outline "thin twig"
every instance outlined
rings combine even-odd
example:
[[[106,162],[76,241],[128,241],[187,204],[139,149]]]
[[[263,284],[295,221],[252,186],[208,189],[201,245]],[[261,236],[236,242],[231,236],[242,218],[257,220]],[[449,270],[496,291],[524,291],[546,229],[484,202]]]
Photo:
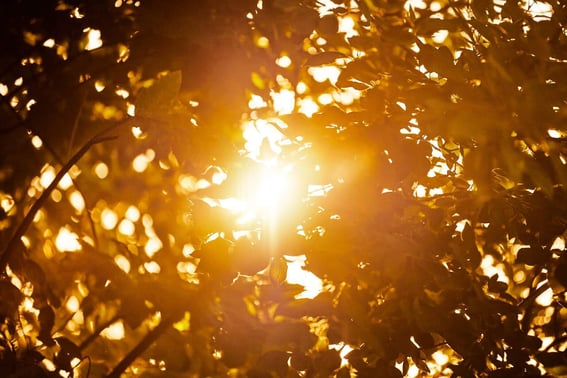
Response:
[[[127,119],[118,122],[110,126],[93,137],[63,166],[51,183],[33,204],[28,212],[9,241],[7,246],[0,256],[0,275],[5,275],[6,267],[11,256],[17,249],[16,247],[22,237],[28,229],[38,211],[42,207],[65,174],[75,165],[92,146],[110,140],[117,138],[114,136],[103,136],[108,132],[125,123],[132,119]]]
[[[99,335],[99,334],[111,325],[117,321],[122,317],[118,315],[116,315],[101,325],[88,337],[79,345],[79,349],[82,351],[83,350],[91,344]]]
[[[120,378],[122,374],[136,359],[141,354],[155,341],[175,322],[173,316],[162,320],[158,326],[146,334],[142,339],[115,367],[105,378]]]
[[[75,118],[72,129],[68,145],[67,155],[65,156],[69,157],[71,154],[73,147],[80,120],[88,94],[88,93],[87,89],[83,87],[82,89],[84,93],[83,93],[80,105]]]

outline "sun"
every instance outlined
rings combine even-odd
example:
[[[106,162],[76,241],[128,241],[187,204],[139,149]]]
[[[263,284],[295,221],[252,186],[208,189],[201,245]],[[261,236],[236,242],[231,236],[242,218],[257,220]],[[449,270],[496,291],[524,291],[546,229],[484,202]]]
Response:
[[[254,211],[258,217],[264,218],[277,216],[277,214],[283,212],[287,198],[297,195],[293,174],[291,167],[267,166],[259,165],[249,176],[244,184],[244,196],[250,209]]]

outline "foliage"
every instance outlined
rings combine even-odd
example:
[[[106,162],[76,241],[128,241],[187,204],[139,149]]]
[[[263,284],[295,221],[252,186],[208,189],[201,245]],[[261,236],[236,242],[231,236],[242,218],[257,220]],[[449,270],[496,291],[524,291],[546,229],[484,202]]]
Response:
[[[0,375],[9,377],[116,376],[379,377],[423,376],[488,377],[567,376],[566,348],[567,228],[567,6],[562,0],[527,1],[471,0],[409,1],[361,0],[167,1],[11,0],[0,2],[0,97],[0,272]],[[323,284],[313,297],[292,279],[291,268],[300,257]],[[284,178],[280,189],[261,201],[263,181],[277,181],[276,173]]]

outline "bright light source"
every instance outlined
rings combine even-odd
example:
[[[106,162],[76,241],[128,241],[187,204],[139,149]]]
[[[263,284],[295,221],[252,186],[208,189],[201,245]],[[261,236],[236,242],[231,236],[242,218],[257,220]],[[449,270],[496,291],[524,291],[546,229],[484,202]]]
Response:
[[[55,40],[51,38],[44,41],[43,46],[49,48],[53,48],[55,45]]]
[[[243,136],[246,141],[245,146],[246,150],[249,152],[248,156],[256,160],[272,160],[265,157],[263,153],[268,152],[275,154],[279,153],[277,146],[279,142],[283,140],[284,136],[278,128],[284,128],[288,126],[280,120],[272,119],[270,121],[262,120],[250,121],[243,124]],[[270,151],[265,151],[265,147],[269,147]]]
[[[321,83],[327,80],[334,85],[337,81],[341,71],[338,67],[330,65],[324,66],[314,66],[308,68],[308,73],[312,76],[314,80]]]
[[[131,220],[127,219],[123,219],[120,223],[118,227],[118,231],[123,235],[127,236],[131,236],[134,235],[135,231],[135,226]]]
[[[7,213],[12,210],[12,209],[15,205],[15,202],[13,198],[10,194],[2,193],[0,191],[0,207]]]
[[[552,5],[542,1],[536,1],[531,0],[522,3],[524,6],[528,13],[537,21],[549,20],[553,15],[554,11]]]
[[[261,209],[267,209],[275,206],[287,192],[289,188],[289,178],[284,176],[284,175],[273,172],[265,172],[255,183],[255,187],[253,191],[255,194],[253,200],[256,205]]]
[[[437,31],[432,35],[432,39],[435,43],[439,43],[439,44],[443,43],[448,36],[449,35],[449,31],[445,29],[442,29]]]
[[[96,29],[87,28],[83,31],[87,33],[87,42],[84,49],[88,51],[96,49],[102,46],[103,42],[101,38],[101,31]]]
[[[557,139],[567,136],[567,133],[561,131],[556,129],[548,129],[547,132],[550,138]]]
[[[119,254],[115,256],[114,261],[120,269],[124,271],[125,273],[129,273],[131,266],[130,261],[124,256]]]
[[[79,310],[80,304],[80,303],[77,297],[75,296],[70,296],[66,303],[66,308],[71,312],[76,312]]]
[[[132,166],[135,171],[139,173],[144,172],[148,167],[155,157],[155,152],[153,149],[149,149],[144,153],[142,153],[136,156],[132,162]]]
[[[306,258],[304,254],[300,256],[286,256],[286,260],[288,260],[288,268],[286,280],[291,284],[299,284],[304,286],[305,290],[296,296],[297,299],[302,298],[315,298],[322,290],[322,280],[311,272],[304,269]]]
[[[61,190],[66,190],[70,187],[72,186],[73,182],[71,177],[67,172],[61,179],[58,184],[58,188],[63,189]]]
[[[43,146],[43,142],[39,136],[36,135],[32,137],[31,142],[34,147],[34,148],[39,149]]]
[[[61,200],[62,199],[62,195],[60,191],[56,189],[51,193],[50,199],[51,198],[55,203],[59,203]]]
[[[133,222],[137,222],[140,218],[141,215],[139,210],[136,206],[130,205],[132,206],[129,206],[125,213],[125,217],[131,221]]]
[[[45,165],[42,170],[42,172],[40,178],[40,184],[44,189],[48,187],[54,179],[56,175],[54,166],[49,165]]]
[[[76,190],[69,194],[69,201],[73,207],[79,214],[83,212],[85,208],[85,201],[81,193],[80,192]]]
[[[127,113],[129,116],[134,117],[135,115],[135,105],[133,104],[128,104]]]
[[[160,272],[161,269],[159,264],[158,263],[154,261],[152,261],[144,263],[144,267],[147,272],[156,274]]]
[[[546,290],[535,299],[536,303],[544,307],[550,306],[553,302],[553,298],[554,294],[552,288],[550,287]],[[544,284],[543,282],[542,285]]]
[[[275,112],[279,115],[291,114],[295,107],[295,92],[291,90],[283,89],[279,92],[273,92],[270,94],[272,98],[273,102],[273,108]]]
[[[55,245],[58,250],[62,252],[72,252],[77,251],[82,249],[82,247],[78,240],[78,235],[75,233],[64,227],[62,227],[59,231],[55,241]]]
[[[110,340],[119,340],[124,338],[125,334],[125,329],[122,321],[121,320],[114,323],[102,331],[100,334],[103,337]]]
[[[248,104],[249,109],[259,109],[267,107],[267,103],[266,102],[261,96],[253,94],[250,99],[248,103]]]
[[[137,126],[133,126],[131,129],[132,135],[137,139],[141,138],[143,133],[142,129],[141,128]]]
[[[449,362],[449,356],[445,353],[442,351],[437,351],[432,354],[433,359],[434,359],[438,366],[443,366]]]
[[[105,86],[103,82],[99,80],[96,80],[94,84],[95,90],[98,92],[100,92],[104,90]]]
[[[355,20],[352,17],[349,16],[345,17],[339,18],[339,22],[338,29],[339,33],[345,33],[345,37],[348,38],[355,36],[359,34],[354,28],[356,24]]]
[[[188,257],[195,251],[195,247],[191,244],[184,244],[182,252],[184,257]]]
[[[105,163],[101,162],[97,162],[93,168],[95,174],[99,179],[103,179],[107,177],[109,172],[109,168],[108,167]]]
[[[292,62],[289,56],[284,55],[276,59],[276,64],[281,67],[284,68],[286,68],[290,66]]]
[[[301,113],[305,114],[309,118],[313,116],[318,110],[319,112],[319,107],[317,103],[310,98],[308,97],[301,100],[300,103],[298,112]]]
[[[151,258],[156,253],[163,247],[163,245],[160,239],[157,236],[149,238],[145,245],[144,249],[147,256]]]
[[[115,228],[118,221],[118,216],[112,209],[106,208],[102,211],[101,216],[101,224],[103,229],[107,230],[111,230]]]
[[[254,42],[256,42],[256,46],[262,48],[268,48],[270,44],[270,43],[269,39],[263,36],[261,36]]]

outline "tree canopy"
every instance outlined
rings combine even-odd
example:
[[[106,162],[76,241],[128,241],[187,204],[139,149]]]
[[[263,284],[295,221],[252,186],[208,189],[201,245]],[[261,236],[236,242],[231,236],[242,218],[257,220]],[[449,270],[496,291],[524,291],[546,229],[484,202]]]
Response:
[[[419,377],[522,377],[567,376],[567,4],[561,0],[197,0],[7,0],[0,2],[0,318],[0,375],[8,377]]]

